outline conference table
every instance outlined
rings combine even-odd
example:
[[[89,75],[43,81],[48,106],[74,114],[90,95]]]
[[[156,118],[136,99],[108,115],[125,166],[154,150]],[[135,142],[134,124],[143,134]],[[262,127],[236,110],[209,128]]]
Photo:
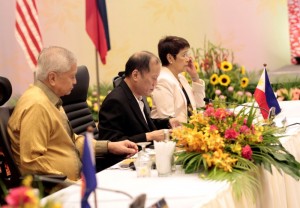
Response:
[[[109,208],[129,207],[134,200],[143,194],[146,194],[145,207],[149,207],[164,199],[169,208],[186,207],[191,207],[195,208],[202,207],[253,207],[272,208],[277,207],[283,208],[300,207],[300,201],[299,197],[300,189],[300,182],[295,180],[285,173],[280,173],[274,168],[272,174],[260,167],[259,174],[259,180],[261,183],[261,189],[256,195],[256,200],[244,196],[238,200],[233,194],[231,184],[225,181],[216,181],[206,180],[199,178],[198,174],[184,174],[182,170],[178,169],[169,176],[165,177],[158,177],[156,170],[151,170],[151,177],[137,177],[136,172],[130,169],[122,168],[117,164],[96,174],[98,184],[95,193],[90,195],[89,200],[91,207],[95,207],[95,200],[98,207]],[[286,118],[287,125],[294,124],[288,127],[281,140],[284,147],[300,162],[300,151],[297,150],[300,146],[300,125],[294,123],[300,123],[300,101],[283,101],[279,103],[283,111],[275,118],[276,125],[282,125],[282,120]],[[60,202],[65,207],[80,207],[81,188],[80,183],[70,186],[42,199],[43,204],[48,200],[54,200]]]

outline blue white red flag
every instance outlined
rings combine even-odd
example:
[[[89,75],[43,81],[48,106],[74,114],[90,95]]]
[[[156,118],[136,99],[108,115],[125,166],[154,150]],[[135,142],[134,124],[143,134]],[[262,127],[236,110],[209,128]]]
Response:
[[[281,109],[277,100],[275,96],[274,92],[270,83],[268,75],[266,69],[264,68],[263,72],[257,86],[255,91],[254,94],[255,99],[259,106],[264,119],[267,119],[268,117],[268,113],[271,107],[275,107],[275,114],[277,114],[281,112]]]
[[[82,192],[81,207],[84,208],[90,208],[90,206],[88,202],[89,195],[96,189],[97,185],[94,157],[94,153],[91,142],[91,139],[86,135],[84,139],[84,143],[82,161]]]

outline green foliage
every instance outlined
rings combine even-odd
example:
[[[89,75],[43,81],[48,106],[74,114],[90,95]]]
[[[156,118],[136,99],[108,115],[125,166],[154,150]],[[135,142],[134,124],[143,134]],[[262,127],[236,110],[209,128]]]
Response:
[[[289,89],[294,88],[300,88],[300,78],[296,77],[294,81],[290,80],[285,80],[285,82],[273,83],[272,86],[273,90],[275,91],[281,88]]]
[[[193,51],[195,59],[195,64],[200,78],[204,80],[206,85],[206,96],[215,100],[225,100],[229,102],[242,103],[249,102],[253,100],[252,94],[253,90],[250,88],[249,84],[251,81],[250,77],[245,67],[234,62],[234,53],[228,49],[222,47],[222,46],[213,44],[209,41],[205,41],[203,48],[194,48]],[[187,79],[190,80],[190,77],[186,74]]]
[[[252,106],[251,110],[244,108],[237,113],[233,113],[220,108],[209,107],[205,110],[194,114],[190,119],[188,124],[184,124],[181,129],[174,129],[172,135],[178,146],[182,146],[183,150],[177,154],[176,164],[181,164],[186,173],[199,173],[200,178],[216,180],[225,180],[231,183],[236,197],[240,198],[243,194],[253,199],[257,191],[260,191],[260,184],[258,179],[259,169],[261,167],[272,173],[272,167],[276,168],[279,172],[283,172],[291,176],[299,182],[300,176],[300,163],[281,144],[280,139],[283,135],[279,134],[282,129],[277,127],[266,125],[262,126],[262,123],[257,121],[255,108]]]
[[[286,80],[286,82],[282,82],[273,84],[272,85],[273,90],[276,92],[278,101],[279,100],[286,100],[284,101],[291,100],[300,100],[300,80],[297,76],[296,79],[294,81]]]
[[[95,85],[91,87],[89,87],[87,101],[87,103],[92,114],[94,120],[97,121],[98,121],[98,113],[102,103],[105,98],[110,92],[113,88],[113,85],[109,83],[105,82],[104,83],[100,83],[99,89],[100,93],[99,97],[97,97],[97,86]]]

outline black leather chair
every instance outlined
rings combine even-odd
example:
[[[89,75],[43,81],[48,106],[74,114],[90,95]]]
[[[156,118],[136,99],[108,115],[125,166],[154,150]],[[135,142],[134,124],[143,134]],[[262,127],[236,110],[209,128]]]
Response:
[[[125,72],[124,71],[120,71],[117,76],[114,77],[112,81],[113,82],[113,86],[114,88],[118,86],[125,77]]]
[[[89,79],[90,79],[88,70],[86,66],[79,66],[78,71],[76,75],[77,82],[70,94],[61,98],[63,102],[63,107],[66,113],[74,132],[74,133],[83,135],[87,130],[88,127],[91,126],[94,128],[94,138],[98,139],[98,130],[94,121],[90,110],[86,101],[88,92],[89,84]]]
[[[76,78],[77,82],[70,94],[61,98],[63,102],[63,107],[65,111],[70,122],[70,124],[73,129],[74,133],[84,135],[90,125],[94,128],[94,138],[98,140],[98,129],[92,116],[90,109],[89,109],[86,101],[88,92],[89,82],[89,74],[88,70],[86,66],[79,66],[77,71]],[[96,157],[96,171],[98,172],[104,169],[101,165],[106,158],[98,156],[100,157]]]
[[[10,82],[7,78],[3,77],[0,77],[0,106],[1,104],[0,111],[0,153],[0,163],[1,173],[0,173],[2,181],[8,189],[19,185],[20,181],[20,177],[21,175],[19,170],[13,159],[13,158],[10,145],[10,139],[7,130],[7,126],[8,120],[11,114],[12,114],[13,109],[12,107],[2,106],[4,104],[10,99],[12,92],[12,87]]]

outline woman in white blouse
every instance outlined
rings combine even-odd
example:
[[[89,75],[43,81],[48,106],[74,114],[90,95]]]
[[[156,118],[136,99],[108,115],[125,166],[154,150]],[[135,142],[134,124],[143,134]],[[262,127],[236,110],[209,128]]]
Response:
[[[186,122],[191,114],[192,111],[199,107],[202,107],[206,104],[203,100],[205,96],[205,84],[203,80],[199,79],[199,77],[193,62],[190,52],[190,46],[187,40],[183,38],[174,36],[167,36],[159,41],[158,48],[158,52],[163,66],[157,81],[157,84],[152,94],[153,105],[151,112],[151,117],[154,119],[175,117],[179,122]],[[181,73],[185,71],[192,77],[192,84],[190,85],[187,80]]]

